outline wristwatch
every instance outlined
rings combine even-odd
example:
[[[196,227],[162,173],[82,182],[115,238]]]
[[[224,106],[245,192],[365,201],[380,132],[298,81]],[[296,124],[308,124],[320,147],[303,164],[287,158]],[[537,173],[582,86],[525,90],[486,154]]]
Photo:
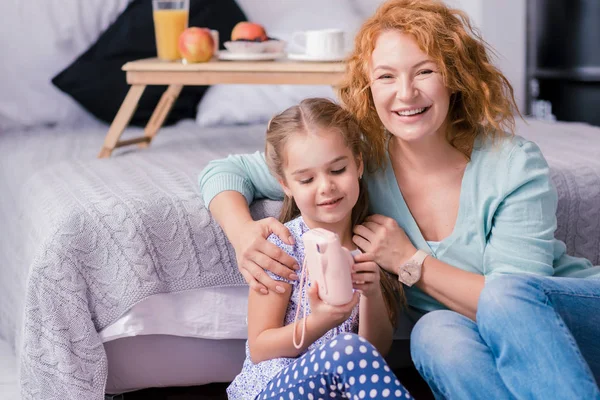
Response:
[[[420,280],[421,276],[422,266],[425,259],[429,254],[422,250],[418,250],[410,259],[403,264],[398,267],[398,280],[410,288],[414,284]]]

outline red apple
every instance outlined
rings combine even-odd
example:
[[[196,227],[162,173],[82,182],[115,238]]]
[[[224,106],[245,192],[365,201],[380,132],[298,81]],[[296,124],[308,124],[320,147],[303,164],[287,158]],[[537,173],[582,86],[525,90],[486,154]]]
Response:
[[[178,48],[183,59],[190,63],[208,62],[212,57],[214,52],[214,41],[209,29],[196,27],[190,27],[183,31],[179,37]]]
[[[259,24],[243,21],[236,24],[232,31],[231,36],[231,40],[233,41],[241,39],[250,40],[258,40],[263,41],[267,40],[267,36],[264,27]]]

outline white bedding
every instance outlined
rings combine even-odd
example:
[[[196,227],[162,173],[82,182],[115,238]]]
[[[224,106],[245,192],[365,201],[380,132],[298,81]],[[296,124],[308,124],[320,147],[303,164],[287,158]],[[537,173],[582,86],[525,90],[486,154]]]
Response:
[[[247,339],[247,309],[248,287],[211,287],[171,293],[165,293],[153,295],[145,299],[136,305],[115,322],[105,328],[99,333],[103,343],[120,338],[143,335],[169,335],[185,337],[211,339]]]
[[[0,66],[0,131],[25,127],[33,127],[48,123],[75,124],[93,119],[81,106],[51,83],[52,78],[88,49],[122,12],[131,0],[53,0],[37,1],[3,0],[0,3],[0,13],[2,20],[0,27],[0,48],[2,48],[3,60]]]
[[[151,387],[162,387],[195,386],[216,382],[229,382],[240,372],[245,356],[245,340],[240,339],[224,340],[217,340],[182,337],[167,335],[146,335],[115,340],[105,344],[108,361],[108,371],[106,393],[121,393]]]

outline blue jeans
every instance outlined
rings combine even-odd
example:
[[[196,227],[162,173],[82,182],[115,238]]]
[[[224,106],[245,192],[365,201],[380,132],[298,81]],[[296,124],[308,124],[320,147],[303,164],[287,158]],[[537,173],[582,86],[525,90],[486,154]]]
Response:
[[[301,356],[288,367],[276,374],[268,385],[256,398],[257,400],[268,399],[307,399],[311,400],[348,398],[355,399],[381,399],[385,398],[409,400],[414,399],[397,379],[385,361],[372,344],[355,334],[345,333],[337,336],[325,344]]]
[[[476,323],[454,311],[441,310],[428,313],[417,322],[411,335],[411,354],[417,368],[438,399],[600,399],[598,384],[600,380],[600,280],[530,276],[501,276],[486,284],[480,296]]]

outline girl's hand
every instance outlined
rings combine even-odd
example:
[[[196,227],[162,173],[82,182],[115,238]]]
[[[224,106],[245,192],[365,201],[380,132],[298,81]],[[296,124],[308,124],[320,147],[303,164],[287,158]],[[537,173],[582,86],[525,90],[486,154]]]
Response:
[[[338,326],[348,319],[352,313],[354,307],[358,304],[360,295],[357,291],[354,294],[351,301],[344,305],[338,306],[330,305],[321,300],[318,294],[318,285],[315,280],[307,290],[307,294],[311,310],[311,315],[317,323],[327,328],[328,330]]]
[[[293,244],[293,240],[288,229],[275,218],[269,217],[256,221],[249,221],[241,224],[235,237],[231,241],[234,248],[239,269],[246,281],[253,290],[265,294],[272,290],[282,293],[286,290],[279,284],[265,273],[264,268],[282,277],[292,280],[297,280],[295,270],[299,268],[295,259],[290,256],[274,244],[266,240],[273,232],[286,243]]]
[[[367,217],[363,225],[357,225],[354,230],[353,242],[365,253],[373,253],[373,261],[390,273],[397,274],[397,270],[398,266],[407,261],[417,250],[410,241],[402,228],[400,228],[394,219],[377,214]],[[360,254],[355,257],[356,262],[368,261],[368,256],[364,254]]]
[[[352,268],[352,277],[353,287],[366,297],[378,296],[381,292],[380,279],[380,267],[373,261],[374,255],[371,253],[364,255],[364,260],[360,262],[355,262]]]

